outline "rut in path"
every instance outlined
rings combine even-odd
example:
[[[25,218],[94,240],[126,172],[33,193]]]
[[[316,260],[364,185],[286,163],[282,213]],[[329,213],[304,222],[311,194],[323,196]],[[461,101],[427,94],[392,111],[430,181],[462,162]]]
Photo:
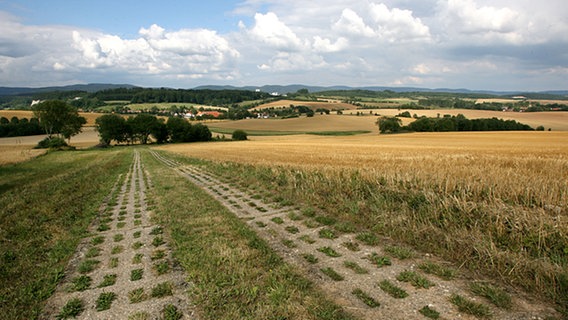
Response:
[[[507,289],[512,297],[512,304],[509,308],[497,307],[484,298],[473,294],[471,288],[472,283],[486,284],[486,281],[466,279],[462,276],[448,277],[434,276],[427,266],[445,266],[450,265],[429,254],[421,254],[397,245],[386,239],[377,239],[370,241],[354,230],[347,230],[328,217],[277,203],[264,202],[205,171],[202,167],[181,164],[155,151],[150,151],[155,158],[205,190],[245,222],[263,238],[289,263],[295,266],[327,293],[331,298],[350,312],[364,319],[427,319],[423,312],[433,318],[446,319],[477,319],[472,315],[465,313],[450,301],[452,296],[459,295],[479,304],[493,319],[544,319],[550,315],[558,315],[551,307],[530,299],[511,288]]]
[[[150,193],[152,184],[148,173],[144,170],[139,152],[135,150],[132,165],[127,173],[119,178],[107,202],[101,206],[99,219],[91,227],[92,236],[83,240],[67,268],[64,279],[48,302],[42,319],[55,319],[65,314],[66,306],[71,300],[81,305],[83,309],[76,318],[81,319],[161,319],[166,312],[170,315],[176,315],[175,319],[193,319],[193,309],[188,300],[187,285],[184,281],[184,275],[171,256],[171,252],[160,226],[153,224],[150,219],[151,211]]]

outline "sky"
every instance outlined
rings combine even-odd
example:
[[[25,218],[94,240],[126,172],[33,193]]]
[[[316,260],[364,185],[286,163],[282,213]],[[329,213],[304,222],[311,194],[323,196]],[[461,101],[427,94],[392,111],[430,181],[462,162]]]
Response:
[[[220,85],[249,86],[298,84],[324,86],[379,86],[521,91],[568,90],[568,2],[564,0],[299,0],[225,0],[193,1],[171,0],[154,1],[146,0],[0,0],[0,86],[21,87],[37,87],[92,83],[130,84],[147,87],[191,88],[202,85]]]

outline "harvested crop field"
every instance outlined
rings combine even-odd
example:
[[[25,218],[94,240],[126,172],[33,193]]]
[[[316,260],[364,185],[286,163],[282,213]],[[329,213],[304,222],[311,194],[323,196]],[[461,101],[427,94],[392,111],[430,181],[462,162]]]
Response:
[[[32,111],[20,110],[0,110],[0,117],[5,117],[9,119],[15,116],[19,118],[19,119],[23,118],[27,118],[29,119],[33,117],[33,113]],[[86,126],[94,126],[96,118],[101,117],[102,113],[80,112],[79,111],[79,115],[85,117],[87,121]]]
[[[354,109],[357,107],[351,104],[339,102],[313,101],[307,101],[285,100],[280,100],[264,104],[263,104],[252,109],[253,110],[257,110],[273,108],[287,108],[291,106],[289,105],[299,106],[301,105],[309,107],[314,110],[319,108],[331,110],[333,109],[342,110]]]

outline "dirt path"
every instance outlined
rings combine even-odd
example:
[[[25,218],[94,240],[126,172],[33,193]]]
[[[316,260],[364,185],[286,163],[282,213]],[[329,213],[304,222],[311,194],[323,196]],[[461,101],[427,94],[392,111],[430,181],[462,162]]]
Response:
[[[78,313],[77,319],[193,319],[193,309],[188,300],[188,286],[184,281],[183,271],[172,260],[171,252],[160,226],[153,224],[150,219],[152,207],[151,192],[152,185],[149,174],[144,170],[139,152],[135,150],[132,165],[126,174],[118,180],[115,188],[106,202],[101,206],[99,219],[91,228],[92,235],[84,240],[69,265],[64,279],[48,302],[42,319],[71,318]]]
[[[342,226],[324,215],[274,203],[268,203],[227,183],[196,166],[183,165],[151,150],[154,157],[205,190],[244,221],[262,237],[289,263],[295,266],[319,286],[348,311],[365,319],[477,319],[472,315],[462,310],[449,300],[458,295],[478,304],[487,315],[478,317],[490,317],[496,319],[542,319],[557,315],[552,308],[529,298],[511,288],[504,289],[512,299],[509,307],[497,307],[481,296],[473,294],[471,287],[472,283],[485,285],[489,283],[480,279],[468,279],[444,262],[429,254],[421,254],[395,244],[385,239],[378,239],[350,230],[349,226]]]

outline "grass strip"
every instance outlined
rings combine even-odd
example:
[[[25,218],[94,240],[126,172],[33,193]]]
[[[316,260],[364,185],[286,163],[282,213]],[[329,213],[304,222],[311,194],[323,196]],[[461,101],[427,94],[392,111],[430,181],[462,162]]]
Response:
[[[352,294],[356,296],[359,299],[368,306],[372,308],[380,307],[380,303],[363,291],[361,289],[357,288],[352,291]]]
[[[378,283],[379,287],[385,292],[397,299],[402,299],[408,297],[408,293],[406,291],[395,285],[391,282],[387,280],[384,280]]]
[[[402,272],[397,276],[397,280],[404,282],[408,282],[412,284],[414,287],[419,288],[423,288],[427,289],[435,285],[435,284],[428,280],[428,279],[413,271],[410,271],[406,270]]]
[[[295,269],[286,263],[242,221],[204,191],[161,164],[147,153],[143,154],[146,166],[153,178],[156,205],[155,214],[158,223],[164,227],[164,231],[171,233],[172,245],[176,257],[189,276],[188,280],[194,283],[195,303],[201,307],[204,318],[219,319],[264,319],[268,318],[309,319],[353,319],[350,315],[324,297],[323,293],[314,288],[311,282],[298,274]],[[187,194],[195,195],[188,199]]]
[[[511,297],[507,292],[488,283],[478,282],[473,282],[470,286],[471,291],[475,294],[486,298],[492,303],[498,307],[505,309],[511,309],[512,305],[512,301]]]
[[[450,302],[458,307],[459,311],[467,313],[479,318],[488,318],[492,315],[489,307],[481,303],[477,303],[462,296],[457,294],[453,294],[450,298]]]

